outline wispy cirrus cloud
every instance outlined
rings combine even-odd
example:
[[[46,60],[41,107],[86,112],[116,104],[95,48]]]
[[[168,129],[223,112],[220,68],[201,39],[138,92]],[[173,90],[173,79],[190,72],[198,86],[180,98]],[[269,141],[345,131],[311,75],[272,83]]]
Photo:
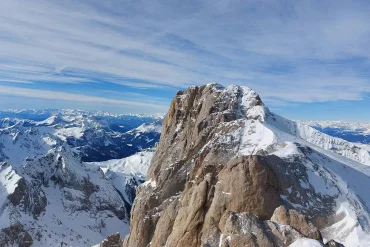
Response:
[[[183,88],[190,85],[216,81],[223,84],[235,83],[250,86],[272,104],[281,105],[291,102],[308,102],[346,100],[360,100],[370,92],[369,70],[370,52],[370,18],[369,14],[370,4],[366,1],[283,1],[279,0],[225,1],[218,0],[194,1],[119,1],[115,0],[99,1],[95,0],[77,1],[37,0],[33,1],[15,0],[2,0],[0,11],[0,82],[25,83],[75,83],[92,85],[107,82],[129,87],[134,89]]]
[[[48,100],[57,100],[74,102],[79,103],[90,103],[101,104],[116,105],[114,106],[120,105],[125,108],[147,108],[149,112],[166,112],[167,108],[168,108],[167,104],[160,104],[159,101],[156,101],[149,103],[133,101],[108,98],[84,95],[80,94],[69,93],[59,92],[47,90],[29,89],[16,87],[2,86],[0,84],[0,95],[14,96],[18,96],[30,98],[34,98]]]

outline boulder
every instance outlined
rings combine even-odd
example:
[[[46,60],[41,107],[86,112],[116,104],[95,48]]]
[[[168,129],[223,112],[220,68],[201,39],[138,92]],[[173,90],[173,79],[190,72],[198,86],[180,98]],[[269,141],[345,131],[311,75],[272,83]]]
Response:
[[[275,222],[281,225],[290,225],[304,235],[305,237],[317,240],[321,240],[321,235],[319,231],[307,218],[307,217],[301,214],[297,211],[293,209],[288,209],[282,205],[280,207],[276,208],[271,218],[271,221]]]

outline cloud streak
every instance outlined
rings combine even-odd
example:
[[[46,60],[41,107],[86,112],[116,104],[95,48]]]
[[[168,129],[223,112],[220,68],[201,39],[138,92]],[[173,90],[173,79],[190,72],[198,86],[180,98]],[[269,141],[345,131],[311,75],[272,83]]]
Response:
[[[244,1],[234,0],[226,2],[221,0],[191,1],[119,1],[115,0],[99,1],[95,0],[79,1],[37,0],[33,1],[15,0],[2,0],[0,11],[0,82],[15,83],[74,83],[91,85],[103,81],[138,89],[179,88],[215,81],[224,84],[236,83],[252,87],[265,99],[279,106],[291,102],[308,102],[346,100],[360,100],[370,92],[369,72],[370,50],[370,5],[365,1],[300,1],[258,0]],[[23,88],[28,91],[21,96],[40,94]],[[109,103],[106,98],[97,102]],[[54,92],[57,97],[68,98]],[[82,98],[88,100],[90,95]]]
[[[143,103],[131,101],[113,99],[100,97],[69,93],[51,91],[49,90],[44,90],[30,89],[14,87],[4,86],[0,86],[0,95],[17,96],[25,97],[30,98],[34,98],[48,100],[58,100],[76,102],[101,104],[116,105],[114,106],[121,105],[126,108],[133,107],[147,108],[151,112],[164,112],[168,109],[167,105],[163,105],[156,102],[156,104],[150,103]]]

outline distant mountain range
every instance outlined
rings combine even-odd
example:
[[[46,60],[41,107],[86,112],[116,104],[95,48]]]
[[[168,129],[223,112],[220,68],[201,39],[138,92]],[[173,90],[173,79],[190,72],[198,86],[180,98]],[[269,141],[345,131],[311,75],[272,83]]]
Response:
[[[74,110],[32,110],[10,111],[0,111],[0,129],[3,129],[2,135],[10,135],[15,136],[19,133],[23,133],[28,130],[37,131],[38,135],[49,136],[56,142],[65,142],[76,151],[79,151],[82,161],[88,161],[88,162],[122,158],[132,155],[143,149],[150,148],[159,140],[162,116],[158,114],[156,115],[117,115],[100,112],[89,112]]]
[[[348,141],[353,142],[365,144],[370,144],[370,123],[356,123],[340,121],[301,121],[304,123],[322,132],[332,136],[341,138]]]
[[[31,120],[40,121],[44,120],[52,116],[58,115],[67,117],[68,116],[72,117],[87,116],[99,118],[100,117],[110,121],[111,122],[116,122],[118,123],[125,120],[130,120],[133,122],[126,122],[126,124],[134,124],[135,126],[136,121],[132,121],[135,119],[139,121],[147,121],[153,119],[161,119],[164,117],[164,113],[144,114],[114,114],[109,112],[97,111],[89,111],[70,109],[30,109],[16,110],[9,109],[5,110],[0,110],[0,118],[12,118],[27,119]]]

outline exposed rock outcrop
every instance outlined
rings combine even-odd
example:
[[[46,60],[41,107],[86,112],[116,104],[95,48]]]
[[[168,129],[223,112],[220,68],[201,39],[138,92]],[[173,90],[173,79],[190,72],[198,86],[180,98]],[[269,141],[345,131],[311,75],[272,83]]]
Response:
[[[123,243],[123,242],[120,237],[120,235],[118,232],[117,234],[113,234],[107,237],[107,239],[102,242],[99,246],[100,247],[121,247]]]
[[[248,88],[233,86],[225,89],[215,83],[204,86],[190,88],[185,92],[180,91],[172,101],[169,112],[164,120],[161,139],[147,175],[148,182],[138,188],[137,195],[131,213],[131,232],[124,241],[125,247],[168,246],[287,246],[300,237],[320,239],[320,234],[309,218],[301,213],[307,213],[314,219],[313,212],[326,207],[327,212],[331,212],[333,200],[329,197],[321,200],[321,196],[313,191],[309,192],[319,201],[315,208],[309,206],[300,212],[291,209],[293,200],[300,200],[308,205],[311,198],[304,190],[303,185],[290,175],[294,169],[295,174],[300,174],[302,180],[307,179],[306,168],[298,164],[292,168],[289,162],[274,155],[268,155],[268,150],[272,149],[259,137],[253,139],[270,113],[257,94]],[[292,189],[306,196],[297,198],[289,193]],[[321,214],[317,212],[316,218],[320,218]],[[241,128],[248,133],[240,133]]]
[[[32,246],[33,242],[33,240],[29,233],[25,230],[22,224],[18,223],[9,227],[1,229],[0,234],[0,246],[14,246],[16,245],[20,247],[28,247]]]
[[[30,184],[26,182],[24,178],[21,178],[18,182],[15,190],[12,194],[8,195],[8,199],[13,205],[21,208],[25,212],[31,215],[36,219],[43,211],[44,213],[47,203],[47,199],[44,193],[37,184]]]
[[[235,247],[242,246],[264,246],[268,247],[279,246],[286,246],[294,242],[298,238],[302,237],[301,233],[290,226],[276,224],[268,220],[266,221],[262,221],[257,217],[248,213],[240,213],[228,212],[223,217],[220,222],[221,235],[219,240],[209,236],[202,246],[209,244],[212,246]],[[216,239],[215,243],[210,244],[210,239]]]
[[[307,219],[307,217],[292,209],[287,210],[285,206],[281,206],[277,208],[276,209],[271,219],[271,221],[275,222],[281,225],[289,225],[296,229],[300,232],[306,237],[318,240],[322,239],[321,238],[320,233],[316,227],[310,222]]]

